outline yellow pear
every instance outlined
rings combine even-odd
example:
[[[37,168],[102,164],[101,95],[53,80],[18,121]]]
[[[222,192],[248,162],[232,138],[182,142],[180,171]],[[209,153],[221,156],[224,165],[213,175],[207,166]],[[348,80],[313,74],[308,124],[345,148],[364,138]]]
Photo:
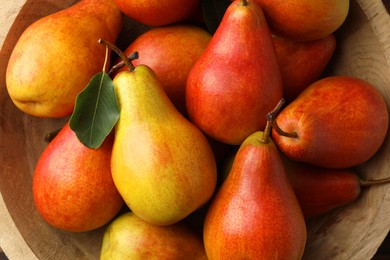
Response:
[[[145,65],[139,65],[127,71],[120,72],[113,80],[120,109],[120,116],[115,131],[115,137],[112,155],[112,172],[114,181],[120,193],[131,210],[139,217],[148,222],[159,225],[166,225],[178,222],[203,205],[211,198],[216,186],[216,161],[211,147],[203,133],[177,110],[166,94],[152,69]]]
[[[113,259],[156,259],[160,260],[165,259],[182,259],[205,260],[207,259],[201,235],[196,233],[182,222],[166,226],[157,226],[144,221],[131,212],[127,212],[114,219],[107,228],[104,234],[103,239],[100,260]]]
[[[8,93],[17,107],[28,114],[40,117],[63,117],[72,113],[76,96],[86,86],[93,75],[102,70],[105,57],[105,48],[97,43],[99,38],[104,38],[111,41],[115,41],[121,29],[122,21],[122,14],[113,0],[84,0],[68,8],[44,17],[31,24],[21,35],[10,57],[6,73],[6,82]]]

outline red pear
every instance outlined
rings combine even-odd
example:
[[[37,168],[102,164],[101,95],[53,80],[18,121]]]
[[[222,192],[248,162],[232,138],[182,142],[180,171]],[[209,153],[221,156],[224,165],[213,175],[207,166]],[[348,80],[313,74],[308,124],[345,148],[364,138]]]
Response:
[[[298,163],[287,160],[285,160],[286,169],[289,180],[293,188],[300,205],[303,213],[306,219],[316,217],[335,209],[350,204],[358,199],[364,189],[373,186],[389,183],[390,178],[369,180],[361,179],[355,169],[331,169],[318,167],[303,163]]]
[[[43,152],[37,163],[33,178],[33,193],[36,206],[39,212],[47,223],[57,228],[68,231],[79,232],[83,232],[95,229],[104,225],[114,218],[124,204],[123,198],[119,195],[112,178],[110,165],[113,136],[109,135],[108,137],[98,149],[87,148],[79,140],[67,123],[49,144]]]
[[[188,0],[184,2],[181,0],[140,0],[136,1],[122,0],[115,0],[115,2],[118,6],[121,11],[127,16],[140,23],[151,26],[162,26],[171,24],[183,21],[188,20],[193,17],[195,11],[199,6],[201,0]]]
[[[331,169],[314,166],[302,163],[285,162],[287,174],[290,182],[293,187],[296,196],[298,200],[305,218],[310,218],[318,216],[328,212],[334,209],[348,204],[354,201],[360,196],[361,190],[361,181],[355,171],[351,169]]]
[[[268,21],[271,28],[275,34],[298,41],[307,41],[320,39],[336,31],[344,22],[349,11],[349,0],[265,0],[255,0],[263,8]]]
[[[272,137],[279,148],[289,159],[329,168],[349,168],[363,163],[370,159],[379,149],[384,141],[388,128],[389,119],[388,110],[384,98],[379,91],[366,81],[351,76],[332,76],[316,81],[305,90],[292,102],[284,108],[276,118],[278,128],[274,127]],[[284,133],[277,133],[276,129],[281,129]],[[288,132],[291,136],[284,136]]]
[[[306,241],[306,227],[304,218],[296,197],[287,177],[281,157],[273,141],[269,137],[270,129],[268,126],[264,132],[259,131],[252,134],[243,142],[238,151],[229,174],[212,201],[206,216],[204,226],[204,243],[208,259],[301,259]]]
[[[282,76],[284,98],[288,104],[299,95],[304,89],[317,80],[318,80],[328,64],[336,48],[336,40],[334,34],[332,34],[321,39],[309,41],[300,42],[280,37],[274,37],[274,42],[281,74]]]
[[[229,144],[239,144],[253,132],[264,129],[266,122],[265,116],[282,97],[282,82],[271,34],[261,8],[251,0],[236,0],[228,7],[222,20],[205,51],[192,68],[188,77],[186,93],[187,111],[190,118],[204,133],[221,142]]]

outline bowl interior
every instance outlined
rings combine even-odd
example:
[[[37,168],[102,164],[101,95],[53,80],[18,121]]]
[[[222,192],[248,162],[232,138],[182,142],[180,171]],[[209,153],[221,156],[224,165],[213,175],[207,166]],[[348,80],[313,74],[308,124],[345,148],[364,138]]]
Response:
[[[60,128],[69,119],[42,119],[25,115],[14,106],[7,93],[5,83],[5,72],[10,54],[19,36],[29,24],[41,17],[69,6],[77,1],[72,0],[52,1],[36,1],[28,0],[19,13],[6,38],[0,54],[0,148],[1,152],[0,163],[0,190],[8,211],[20,233],[30,248],[39,259],[98,259],[104,227],[87,233],[72,233],[60,231],[47,225],[36,211],[32,195],[32,177],[37,160],[47,144],[44,139],[47,134]],[[358,201],[308,222],[308,241],[304,259],[368,259],[372,257],[389,231],[390,219],[387,217],[390,209],[390,186],[383,185],[364,189]],[[378,37],[378,30],[367,16],[364,6],[359,2],[351,1],[350,13],[346,21],[336,34],[338,47],[327,73],[335,75],[352,75],[366,80],[378,88],[384,96],[389,107],[390,103],[390,54],[385,52],[383,37]],[[372,179],[387,177],[390,162],[386,156],[390,150],[389,136],[383,146],[373,159],[358,168],[363,178]],[[119,41],[119,46],[124,47],[146,28],[127,19]]]

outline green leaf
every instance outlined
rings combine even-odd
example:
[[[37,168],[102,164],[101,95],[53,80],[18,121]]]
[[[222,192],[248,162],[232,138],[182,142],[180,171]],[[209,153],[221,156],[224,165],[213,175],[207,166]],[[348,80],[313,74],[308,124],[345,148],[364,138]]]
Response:
[[[84,90],[79,93],[76,99],[75,107],[72,115],[70,119],[70,127],[76,134],[81,143],[90,148],[98,148],[102,144],[106,137],[112,130],[118,120],[120,112],[115,93],[113,82],[109,76],[104,71],[94,75]]]
[[[232,2],[231,0],[203,0],[202,3],[202,10],[204,19],[209,32],[213,35],[220,23],[226,10],[228,7]]]

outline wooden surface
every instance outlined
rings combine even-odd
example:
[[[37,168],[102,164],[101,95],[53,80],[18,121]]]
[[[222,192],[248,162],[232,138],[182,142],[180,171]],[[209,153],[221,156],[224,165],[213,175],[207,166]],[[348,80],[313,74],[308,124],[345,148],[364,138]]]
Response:
[[[37,259],[36,255],[43,259],[96,259],[98,253],[102,230],[85,234],[71,234],[57,231],[47,226],[39,217],[29,196],[32,172],[35,162],[45,145],[39,137],[62,124],[64,120],[39,120],[24,115],[15,109],[4,91],[4,75],[0,74],[1,78],[0,105],[0,147],[1,151],[0,164],[0,246],[10,259]],[[390,225],[390,186],[379,186],[364,190],[360,199],[348,206],[309,223],[308,244],[304,259],[370,259],[375,253],[389,231]],[[355,75],[368,81],[377,87],[385,97],[390,108],[390,18],[380,0],[351,0],[351,12],[345,25],[337,34],[339,47],[332,63],[331,74]],[[2,1],[0,8],[0,19],[1,73],[5,71],[6,62],[16,36],[6,34],[26,0],[15,0],[13,1]],[[390,176],[390,161],[389,157],[390,147],[390,139],[388,136],[384,145],[375,158],[359,169],[364,178],[376,179]],[[42,13],[38,12],[28,16],[18,17],[20,27],[12,27],[12,33],[20,34],[26,20],[37,19]],[[37,0],[35,9],[44,3],[50,3],[51,11],[59,7],[58,1],[49,1]],[[71,0],[62,2],[71,3]],[[8,135],[5,139],[4,134]]]
[[[1,193],[0,194],[0,245],[2,249],[10,259],[36,259],[35,256],[27,245],[23,238],[14,224],[12,219],[8,212]],[[2,48],[3,43],[12,24],[18,13],[25,2],[25,0],[16,0],[12,1],[3,1],[0,5],[0,45]]]

